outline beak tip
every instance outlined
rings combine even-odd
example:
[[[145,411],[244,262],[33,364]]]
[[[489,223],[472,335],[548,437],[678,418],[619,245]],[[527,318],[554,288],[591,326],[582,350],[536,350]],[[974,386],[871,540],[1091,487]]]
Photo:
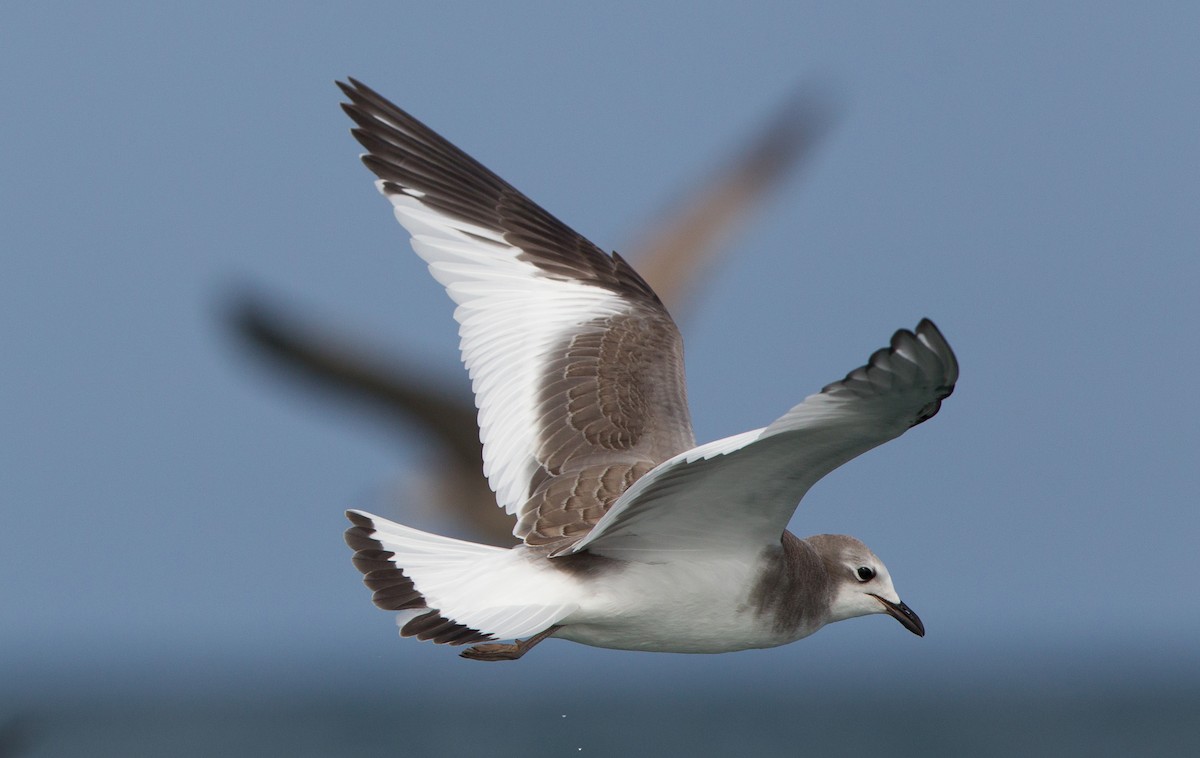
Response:
[[[925,629],[923,623],[917,615],[903,602],[893,603],[881,597],[874,595],[884,607],[886,613],[892,616],[908,630],[919,637],[925,637]]]

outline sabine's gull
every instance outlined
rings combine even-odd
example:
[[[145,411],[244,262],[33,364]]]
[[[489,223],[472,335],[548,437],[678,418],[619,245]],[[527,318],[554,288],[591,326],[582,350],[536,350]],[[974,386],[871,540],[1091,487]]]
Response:
[[[708,653],[777,646],[805,637],[831,622],[874,613],[889,613],[911,632],[924,636],[923,623],[898,597],[886,567],[861,541],[845,535],[794,536],[785,529],[801,498],[817,480],[846,462],[932,417],[954,388],[959,369],[953,352],[933,322],[923,318],[913,331],[900,330],[860,368],[812,395],[766,427],[696,446],[686,400],[681,335],[656,294],[619,254],[608,255],[443,138],[366,86],[350,78],[343,108],[356,125],[352,133],[367,151],[362,157],[429,270],[456,303],[462,354],[478,404],[484,471],[501,507],[518,518],[514,533],[523,542],[508,550],[422,532],[362,511],[350,511],[346,539],[377,607],[398,612],[401,635],[468,647],[461,655],[476,660],[515,660],[548,636],[616,649]]]

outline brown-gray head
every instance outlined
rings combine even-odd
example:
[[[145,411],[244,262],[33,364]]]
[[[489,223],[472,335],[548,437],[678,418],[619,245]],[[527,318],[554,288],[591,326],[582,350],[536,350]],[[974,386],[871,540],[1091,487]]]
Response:
[[[804,539],[816,551],[824,563],[832,584],[833,595],[829,611],[829,622],[878,613],[886,613],[894,617],[908,630],[919,636],[924,636],[924,627],[919,617],[900,600],[886,566],[866,545],[856,538],[845,535],[820,534]]]

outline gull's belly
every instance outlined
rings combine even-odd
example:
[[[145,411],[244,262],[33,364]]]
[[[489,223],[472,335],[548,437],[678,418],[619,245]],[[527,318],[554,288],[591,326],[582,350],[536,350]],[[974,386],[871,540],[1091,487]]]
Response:
[[[631,563],[612,573],[587,578],[580,609],[564,620],[556,637],[598,647],[665,652],[715,653],[782,645],[816,630],[806,630],[803,634],[779,633],[768,618],[763,618],[749,600],[758,573],[755,560],[725,559],[663,564]]]

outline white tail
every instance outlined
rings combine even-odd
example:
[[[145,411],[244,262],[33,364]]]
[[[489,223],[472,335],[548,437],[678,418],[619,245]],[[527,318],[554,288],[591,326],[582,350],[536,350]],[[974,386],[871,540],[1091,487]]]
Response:
[[[417,530],[362,511],[347,511],[347,516],[354,525],[346,531],[346,543],[355,550],[354,564],[364,575],[364,584],[374,591],[373,600],[379,608],[399,612],[400,634],[455,646],[493,639],[516,639],[540,632],[575,610],[575,604],[528,603],[533,588],[525,581],[513,581],[515,571],[526,576],[532,567],[512,550],[463,541]]]

